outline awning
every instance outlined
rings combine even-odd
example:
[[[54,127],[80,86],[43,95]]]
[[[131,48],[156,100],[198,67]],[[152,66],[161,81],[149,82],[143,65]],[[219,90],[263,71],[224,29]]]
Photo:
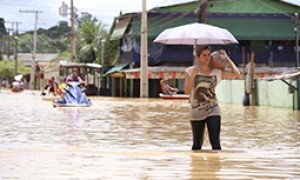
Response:
[[[131,19],[131,15],[130,17],[123,19],[119,19],[119,21],[114,29],[114,30],[110,38],[110,40],[115,40],[120,39],[124,36],[124,32],[125,33],[129,23]]]
[[[154,67],[148,67],[148,79],[162,79],[166,78],[171,79],[182,79],[186,78],[184,77],[185,69],[188,67],[178,67],[160,66],[156,66]],[[128,69],[120,71],[123,72],[126,74],[126,79],[140,79],[140,68],[135,68],[133,69]]]
[[[82,67],[93,68],[99,68],[100,70],[101,66],[101,65],[94,63],[77,63],[66,61],[60,61],[60,67],[75,68],[73,67],[78,68]]]
[[[116,72],[120,72],[120,70],[127,66],[129,63],[122,63],[118,64],[113,67],[107,71],[104,75],[106,75],[111,74]]]

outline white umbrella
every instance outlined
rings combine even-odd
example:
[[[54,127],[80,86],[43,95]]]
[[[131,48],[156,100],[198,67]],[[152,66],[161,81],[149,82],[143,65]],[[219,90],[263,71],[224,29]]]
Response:
[[[178,45],[182,44],[183,45],[198,45],[203,44],[207,45],[228,44],[238,44],[238,42],[231,33],[227,30],[223,28],[218,27],[206,24],[196,23],[192,23],[190,24],[184,25],[176,27],[166,29],[158,35],[154,41],[156,43],[169,44]]]

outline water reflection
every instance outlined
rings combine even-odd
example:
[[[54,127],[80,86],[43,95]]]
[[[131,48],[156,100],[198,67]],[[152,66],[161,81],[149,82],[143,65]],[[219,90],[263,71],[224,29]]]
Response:
[[[296,179],[300,177],[300,130],[299,111],[267,107],[245,107],[238,105],[232,105],[222,104],[222,122],[221,141],[223,150],[219,152],[211,151],[207,136],[203,146],[204,151],[194,152],[190,151],[192,142],[191,128],[188,119],[188,105],[186,101],[164,101],[157,99],[135,99],[100,97],[92,97],[93,106],[82,108],[53,108],[50,102],[42,101],[38,92],[25,91],[19,94],[13,94],[8,91],[2,90],[0,94],[0,144],[0,179],[9,179],[52,179],[209,179],[231,179],[234,175],[235,179],[266,179],[271,178]]]
[[[221,167],[220,159],[219,154],[215,152],[215,153],[208,154],[200,153],[200,151],[197,153],[195,153],[191,154],[191,162],[190,167],[191,165],[191,171],[189,179],[191,180],[206,179],[219,179],[217,173],[220,171]]]

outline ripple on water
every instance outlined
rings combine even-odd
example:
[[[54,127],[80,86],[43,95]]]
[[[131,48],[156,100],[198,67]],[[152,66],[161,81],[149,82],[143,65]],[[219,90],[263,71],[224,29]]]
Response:
[[[66,179],[210,179],[296,179],[300,177],[300,128],[298,111],[267,107],[244,107],[240,105],[232,105],[222,104],[222,126],[221,139],[223,151],[210,151],[210,145],[206,134],[203,151],[191,152],[191,132],[188,117],[188,106],[187,101],[163,101],[159,99],[139,99],[100,97],[92,97],[93,106],[86,108],[53,108],[51,102],[41,100],[38,92],[26,91],[18,94],[14,94],[7,91],[0,91],[0,130],[1,134],[0,139],[1,146],[0,153],[0,179],[9,179]]]

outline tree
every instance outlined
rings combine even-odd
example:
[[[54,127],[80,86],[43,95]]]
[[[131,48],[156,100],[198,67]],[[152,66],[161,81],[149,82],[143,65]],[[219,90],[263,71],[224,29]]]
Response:
[[[119,42],[118,40],[114,41],[110,41],[109,39],[109,35],[114,28],[115,24],[115,22],[113,25],[111,29],[110,28],[110,33],[107,33],[105,29],[105,25],[100,21],[100,22],[87,13],[77,22],[80,22],[79,31],[78,29],[79,34],[77,43],[77,47],[81,48],[80,49],[79,52],[79,56],[80,62],[92,62],[96,63],[101,64],[102,60],[101,49],[101,41],[105,39],[105,49],[104,56],[106,66],[107,64],[111,65],[114,60],[116,59],[118,52]]]
[[[8,33],[5,26],[5,20],[2,18],[0,18],[0,60],[2,60],[2,57],[4,49],[7,49],[7,44],[3,42],[7,42],[6,38],[7,39],[8,37]]]
[[[8,35],[5,25],[5,20],[2,18],[0,18],[0,37],[1,39],[4,35]]]
[[[109,36],[108,36],[105,43],[105,51],[104,55],[106,62],[105,60],[105,64],[110,65],[112,65],[116,58],[119,53],[119,48],[120,44],[119,40],[109,40]],[[112,34],[113,30],[114,30],[116,25],[116,21],[114,21],[112,26],[111,27],[109,31],[109,35]]]
[[[1,61],[0,62],[0,77],[2,77],[8,79],[10,81],[12,81],[15,74],[14,75],[15,69],[15,63],[16,62],[5,59]],[[31,68],[27,67],[24,66],[23,61],[18,61],[18,72],[21,74],[26,75],[24,74],[29,74],[31,70]]]
[[[60,21],[57,25],[52,27],[48,29],[45,29],[39,28],[37,32],[37,53],[60,53],[68,49],[69,45],[69,41],[68,36],[70,32],[71,27],[68,27],[68,23],[65,21]],[[32,52],[33,40],[33,31],[28,31],[25,33],[23,33],[19,35],[20,40],[19,43],[19,52],[26,53],[30,53]]]
[[[106,30],[105,32],[104,26],[102,22],[95,22],[95,19],[91,19],[91,16],[84,16],[81,20],[82,24],[79,28],[78,44],[82,46],[80,46],[79,57],[79,61],[82,62],[87,63],[91,63],[95,61],[99,58],[99,54],[101,46],[101,43],[100,45],[102,39],[106,39],[107,35]]]

